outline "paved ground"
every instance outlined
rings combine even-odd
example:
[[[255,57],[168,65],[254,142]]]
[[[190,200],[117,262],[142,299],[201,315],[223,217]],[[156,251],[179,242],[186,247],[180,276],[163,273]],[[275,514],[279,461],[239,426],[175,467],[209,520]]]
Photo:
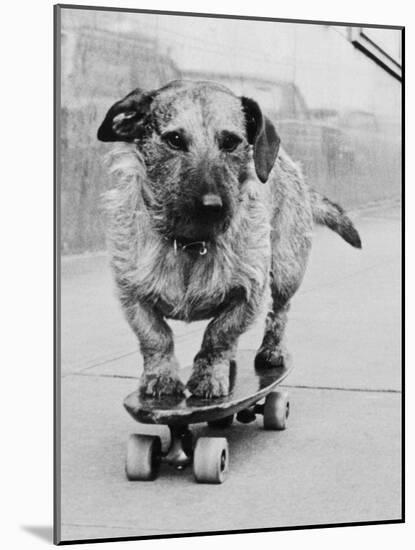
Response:
[[[288,342],[296,367],[285,384],[290,387],[292,410],[288,430],[284,432],[264,432],[258,423],[235,426],[224,432],[230,441],[231,473],[226,483],[220,486],[196,485],[190,471],[178,472],[163,466],[159,479],[151,483],[132,483],[125,480],[123,466],[127,435],[142,428],[128,417],[122,406],[123,398],[136,387],[139,359],[134,338],[122,317],[114,296],[106,257],[63,260],[62,274],[62,540],[253,528],[396,519],[401,517],[400,424],[401,399],[400,228],[400,209],[397,205],[367,210],[356,215],[355,220],[363,240],[363,251],[355,251],[326,229],[316,229],[314,250],[305,280],[292,305],[288,334]],[[186,325],[174,322],[178,355],[182,365],[189,364],[200,342],[204,323]],[[261,327],[258,323],[241,340],[242,349],[255,349],[261,337]],[[141,432],[160,433],[166,445],[167,434],[163,427],[143,426]],[[197,433],[207,433],[207,427],[197,427]]]

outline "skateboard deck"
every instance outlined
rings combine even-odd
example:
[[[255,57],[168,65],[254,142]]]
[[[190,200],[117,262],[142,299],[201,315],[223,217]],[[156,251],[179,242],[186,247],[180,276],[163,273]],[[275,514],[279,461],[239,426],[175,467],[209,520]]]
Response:
[[[291,370],[290,364],[278,368],[254,369],[254,353],[245,351],[238,354],[236,360],[231,362],[229,373],[230,390],[227,396],[218,398],[204,399],[189,395],[179,398],[167,396],[159,398],[143,395],[138,390],[128,395],[124,402],[124,406],[131,416],[138,422],[149,424],[182,425],[219,420],[248,408],[263,398],[284,380]],[[181,377],[184,383],[190,377],[191,367],[181,370]]]

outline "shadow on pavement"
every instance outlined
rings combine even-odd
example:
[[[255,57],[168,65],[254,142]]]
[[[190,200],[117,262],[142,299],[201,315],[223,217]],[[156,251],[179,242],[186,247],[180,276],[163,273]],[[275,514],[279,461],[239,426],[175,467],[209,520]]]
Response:
[[[53,526],[48,526],[24,525],[20,527],[25,531],[35,536],[40,539],[45,541],[49,543],[53,543]]]

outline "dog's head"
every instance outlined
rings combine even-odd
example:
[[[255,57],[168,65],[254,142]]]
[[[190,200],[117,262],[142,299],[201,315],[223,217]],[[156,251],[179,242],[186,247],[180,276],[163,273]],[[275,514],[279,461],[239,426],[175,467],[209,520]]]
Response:
[[[154,214],[155,226],[164,236],[185,241],[214,240],[217,235],[226,230],[241,201],[252,158],[259,181],[266,182],[277,156],[280,140],[272,124],[262,113],[257,103],[251,99],[237,96],[223,86],[210,82],[175,81],[160,89],[146,93],[137,89],[111,107],[98,131],[98,139],[102,141],[122,141],[135,143],[140,151],[146,165],[148,184],[144,198],[147,208]]]

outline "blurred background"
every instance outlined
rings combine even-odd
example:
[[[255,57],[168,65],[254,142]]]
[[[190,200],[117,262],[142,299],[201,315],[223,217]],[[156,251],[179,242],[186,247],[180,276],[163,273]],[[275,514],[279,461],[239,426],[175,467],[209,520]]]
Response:
[[[109,146],[96,141],[96,131],[110,106],[135,88],[151,89],[159,87],[174,79],[182,78],[220,81],[236,93],[253,97],[274,122],[281,137],[283,146],[294,159],[300,163],[311,185],[351,210],[379,201],[400,198],[401,191],[401,31],[397,30],[194,17],[65,9],[61,11],[61,245],[63,254],[74,254],[105,249],[105,231],[101,197],[108,184],[102,159]]]

